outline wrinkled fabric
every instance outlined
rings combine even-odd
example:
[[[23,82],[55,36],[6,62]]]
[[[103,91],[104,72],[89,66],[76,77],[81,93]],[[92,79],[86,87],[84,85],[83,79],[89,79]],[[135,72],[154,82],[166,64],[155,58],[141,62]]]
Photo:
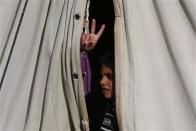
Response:
[[[196,131],[196,75],[196,65],[195,63],[196,41],[195,18],[196,0],[118,0],[114,0],[115,14],[116,18],[115,23],[115,53],[116,61],[115,65],[116,71],[116,101],[118,122],[120,126],[121,131]]]
[[[35,131],[39,130],[44,131],[73,131],[88,130],[88,119],[84,97],[84,92],[82,75],[80,61],[80,36],[82,32],[82,28],[86,2],[85,0],[29,0],[19,29],[17,30],[23,9],[26,0],[1,0],[0,5],[0,78],[4,77],[0,92],[0,131]],[[195,0],[114,0],[115,12],[116,17],[115,24],[115,46],[116,104],[118,124],[121,131],[196,131],[196,71],[195,67],[196,21],[196,4]],[[17,38],[12,52],[11,49],[17,32]]]
[[[0,77],[2,81],[3,72],[7,66],[7,68],[0,92],[0,131],[53,131],[73,131],[88,130],[88,119],[85,102],[80,66],[79,43],[82,30],[83,19],[85,10],[86,1],[82,0],[78,1],[74,0],[29,0],[24,13],[23,10],[26,0],[2,0],[0,3],[0,27],[1,31],[0,36]],[[16,32],[18,32],[16,41],[12,53],[11,50]],[[22,13],[23,15],[20,28],[18,28],[19,23]],[[9,63],[7,62],[9,58],[9,54],[11,54]]]

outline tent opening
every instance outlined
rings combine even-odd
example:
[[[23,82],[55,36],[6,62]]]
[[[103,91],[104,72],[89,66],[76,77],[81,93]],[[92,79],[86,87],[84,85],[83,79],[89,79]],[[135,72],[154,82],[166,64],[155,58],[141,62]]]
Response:
[[[114,55],[114,21],[115,17],[114,12],[113,1],[111,0],[90,0],[89,16],[90,14],[89,19],[91,23],[92,19],[96,19],[96,26],[97,26],[96,30],[99,30],[103,23],[104,25],[105,23],[105,29],[95,48],[90,52],[89,53],[89,58],[91,66],[92,74],[92,81],[91,85],[92,87],[92,91],[90,94],[86,95],[86,101],[89,118],[90,124],[90,130],[94,131],[98,130],[103,117],[106,106],[106,102],[101,91],[100,82],[101,76],[100,69],[101,71],[101,66],[99,63],[99,58],[106,53],[106,52]]]

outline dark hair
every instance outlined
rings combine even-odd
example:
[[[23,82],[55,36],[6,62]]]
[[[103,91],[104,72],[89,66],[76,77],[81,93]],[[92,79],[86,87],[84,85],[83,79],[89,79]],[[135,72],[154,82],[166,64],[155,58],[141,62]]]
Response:
[[[104,55],[100,57],[99,62],[101,65],[102,66],[103,65],[110,68],[114,71],[114,55],[110,53],[106,53],[108,54],[104,54]]]

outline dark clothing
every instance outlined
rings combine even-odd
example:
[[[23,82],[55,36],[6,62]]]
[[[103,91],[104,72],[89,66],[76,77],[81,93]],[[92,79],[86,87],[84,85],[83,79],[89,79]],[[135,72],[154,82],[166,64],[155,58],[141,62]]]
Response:
[[[109,103],[108,101],[108,104],[106,108],[106,111],[103,118],[99,131],[119,131],[117,121],[115,107],[115,103],[114,101],[110,101]]]
[[[92,93],[88,94],[86,97],[87,108],[88,112],[89,120],[90,127],[90,131],[98,131],[100,127],[100,123],[101,123],[105,112],[106,106],[106,102],[101,91],[96,88],[93,88]],[[96,89],[98,90],[95,90]]]

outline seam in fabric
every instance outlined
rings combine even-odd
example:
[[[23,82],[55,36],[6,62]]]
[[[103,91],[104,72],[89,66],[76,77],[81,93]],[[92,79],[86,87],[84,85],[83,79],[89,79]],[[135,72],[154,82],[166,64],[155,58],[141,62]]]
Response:
[[[190,24],[195,32],[196,32],[196,28],[194,22],[194,21],[195,20],[191,19],[191,15],[188,10],[187,8],[184,0],[179,0],[179,2],[181,5],[185,14],[186,14],[188,21],[189,19]]]
[[[6,62],[5,69],[4,69],[0,84],[0,92],[4,81],[5,76],[7,72],[8,67],[13,51],[13,50],[15,46],[19,31],[20,31],[20,28],[23,20],[27,5],[29,0],[26,0],[21,14],[19,22],[17,28],[17,30],[16,30],[14,38],[13,43],[10,50],[7,61]]]
[[[53,97],[50,85],[49,88],[49,92],[53,107],[54,112],[55,114],[55,116],[56,120],[55,118],[58,130],[59,131],[60,130],[58,124],[57,118],[57,114],[56,109],[54,109],[55,106]],[[57,34],[60,27],[60,25],[62,17],[63,11],[65,6],[65,2],[64,0],[63,5],[61,12],[60,19],[58,25],[57,31],[55,39],[54,43],[57,39]],[[55,45],[53,47],[52,54],[50,55],[54,56],[52,55],[54,52]],[[52,59],[51,57],[50,64],[50,65],[48,69],[50,69],[52,60]],[[49,79],[49,75],[47,76],[48,78],[46,79]],[[50,70],[49,71],[50,73]]]
[[[1,64],[1,63],[3,59],[4,54],[7,47],[8,42],[13,28],[14,27],[14,23],[16,20],[17,14],[18,14],[21,3],[22,0],[20,0],[17,6],[16,13],[15,14],[12,22],[8,33],[8,37],[7,38],[4,46],[0,57],[0,66]]]

